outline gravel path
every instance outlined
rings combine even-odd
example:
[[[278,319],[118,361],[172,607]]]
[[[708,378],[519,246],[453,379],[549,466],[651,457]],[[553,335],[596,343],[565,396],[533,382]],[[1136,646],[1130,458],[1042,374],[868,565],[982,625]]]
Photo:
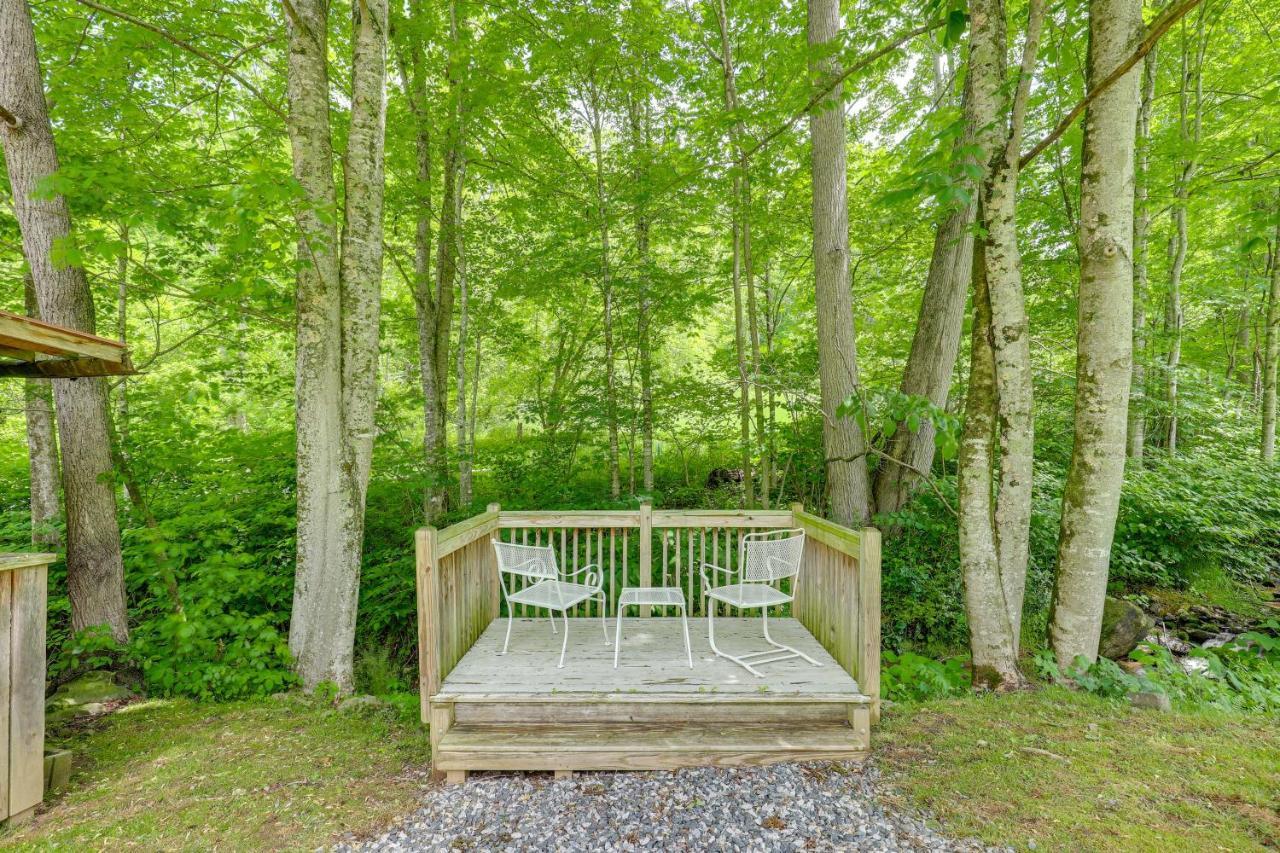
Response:
[[[876,771],[873,766],[820,763],[732,769],[697,768],[672,772],[582,773],[571,779],[554,781],[550,774],[475,774],[462,786],[432,785],[425,789],[422,809],[378,838],[339,847],[345,851],[463,850],[559,851],[706,850],[781,851],[797,850],[968,851],[985,849],[980,844],[944,838],[915,818],[882,808],[875,794]]]

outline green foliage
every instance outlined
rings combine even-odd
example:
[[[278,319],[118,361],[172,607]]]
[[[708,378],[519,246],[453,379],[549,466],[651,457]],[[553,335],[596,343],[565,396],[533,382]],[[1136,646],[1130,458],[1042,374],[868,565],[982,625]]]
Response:
[[[1272,619],[1255,631],[1245,633],[1221,648],[1194,648],[1189,655],[1190,660],[1200,662],[1199,666],[1190,670],[1165,648],[1141,646],[1129,656],[1142,665],[1144,674],[1130,673],[1112,660],[1100,658],[1091,664],[1080,656],[1064,673],[1057,665],[1051,652],[1042,651],[1033,656],[1037,671],[1042,677],[1058,682],[1066,681],[1089,693],[1110,698],[1122,698],[1136,692],[1165,692],[1175,701],[1187,705],[1233,711],[1280,713],[1280,623]]]
[[[1123,489],[1112,556],[1111,582],[1126,588],[1146,586],[1186,588],[1204,565],[1218,565],[1240,582],[1258,582],[1280,568],[1280,476],[1245,455],[1203,451],[1171,458],[1154,454],[1143,468],[1130,468]]]
[[[909,652],[898,654],[887,650],[882,656],[881,685],[884,697],[894,701],[909,701],[961,695],[968,691],[970,684],[970,677],[962,659],[955,657],[940,661]]]

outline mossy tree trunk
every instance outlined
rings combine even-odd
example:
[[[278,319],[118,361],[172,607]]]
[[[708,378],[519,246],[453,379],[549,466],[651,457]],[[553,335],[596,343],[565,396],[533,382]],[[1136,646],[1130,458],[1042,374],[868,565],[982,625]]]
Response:
[[[1135,66],[1089,104],[1085,115],[1080,198],[1080,279],[1077,316],[1077,355],[1074,442],[1064,493],[1050,633],[1054,653],[1060,666],[1070,665],[1079,655],[1093,662],[1098,650],[1112,540],[1123,480],[1132,350],[1134,133],[1141,72]],[[1090,0],[1087,87],[1094,88],[1132,54],[1143,34],[1141,0]]]

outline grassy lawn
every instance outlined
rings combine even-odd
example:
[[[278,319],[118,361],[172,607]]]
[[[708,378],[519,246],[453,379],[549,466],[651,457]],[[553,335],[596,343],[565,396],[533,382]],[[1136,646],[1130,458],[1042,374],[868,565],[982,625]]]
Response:
[[[878,761],[893,789],[886,796],[893,804],[930,810],[950,834],[1045,850],[1259,850],[1280,842],[1280,728],[1274,719],[1185,711],[1162,714],[1056,689],[1005,697],[974,697],[892,707],[873,740]],[[2,845],[44,849],[314,849],[350,834],[371,832],[414,810],[429,755],[425,733],[412,723],[413,710],[342,713],[299,699],[200,705],[187,701],[145,701],[126,707],[69,736],[79,762],[69,790],[52,798],[31,824],[0,836]]]
[[[349,832],[368,831],[414,809],[428,757],[428,743],[422,730],[399,721],[391,710],[343,714],[303,700],[269,700],[203,706],[186,700],[150,700],[127,706],[66,740],[76,751],[76,769],[67,792],[54,796],[30,824],[0,836],[0,845],[42,849],[103,850],[126,848],[178,850],[314,849]]]
[[[1055,688],[1021,695],[970,697],[888,709],[875,746],[879,762],[896,791],[893,799],[931,811],[951,834],[980,837],[993,843],[1052,850],[1176,850],[1199,851],[1275,849],[1280,843],[1280,723],[1274,718],[1179,710],[1166,715]]]

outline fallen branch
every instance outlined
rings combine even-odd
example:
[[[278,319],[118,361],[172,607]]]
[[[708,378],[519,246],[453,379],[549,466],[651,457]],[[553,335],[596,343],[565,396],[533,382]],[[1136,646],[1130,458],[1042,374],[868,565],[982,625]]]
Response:
[[[1020,158],[1019,167],[1023,168],[1064,134],[1091,102],[1105,92],[1147,55],[1170,28],[1204,0],[1183,0],[1167,10],[1154,21],[1133,54],[1083,97],[1054,128],[1051,132]]]

